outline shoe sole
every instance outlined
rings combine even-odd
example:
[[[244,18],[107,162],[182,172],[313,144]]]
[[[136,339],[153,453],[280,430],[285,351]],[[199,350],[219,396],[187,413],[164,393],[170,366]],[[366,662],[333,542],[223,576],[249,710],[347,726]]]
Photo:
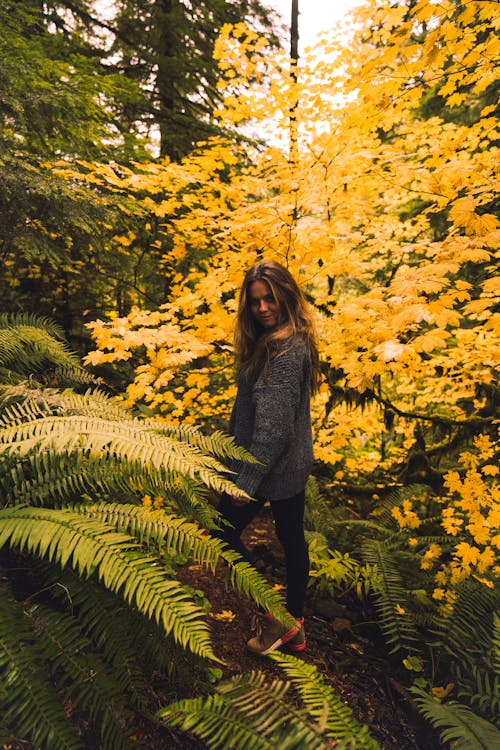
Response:
[[[298,634],[300,628],[292,628],[284,634],[274,642],[264,651],[260,650],[255,650],[247,645],[248,650],[252,653],[256,655],[260,655],[264,656],[279,648],[285,645]]]
[[[295,644],[286,643],[285,646],[286,650],[290,651],[294,653],[300,653],[306,650],[306,641],[303,642],[303,643],[295,645]]]

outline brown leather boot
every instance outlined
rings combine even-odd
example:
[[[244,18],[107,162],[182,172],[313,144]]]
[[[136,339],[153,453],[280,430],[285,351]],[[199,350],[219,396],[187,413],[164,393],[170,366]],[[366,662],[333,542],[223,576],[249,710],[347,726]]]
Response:
[[[299,634],[301,626],[300,622],[296,622],[296,626],[291,628],[283,625],[270,614],[268,613],[256,617],[254,623],[256,635],[247,642],[247,646],[250,651],[257,655],[266,655],[283,645],[288,643]]]

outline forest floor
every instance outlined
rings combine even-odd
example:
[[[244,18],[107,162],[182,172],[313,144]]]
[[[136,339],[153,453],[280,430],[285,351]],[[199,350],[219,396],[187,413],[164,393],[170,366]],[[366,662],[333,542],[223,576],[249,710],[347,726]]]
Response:
[[[367,623],[365,629],[333,602],[324,599],[308,602],[305,613],[307,648],[300,656],[308,663],[315,665],[323,678],[352,710],[354,716],[359,722],[368,726],[372,737],[378,741],[381,750],[437,750],[440,746],[437,736],[418,714],[404,683],[406,677],[384,647],[376,627]],[[268,658],[255,656],[246,650],[246,642],[250,635],[252,618],[255,613],[255,605],[237,592],[225,586],[225,567],[218,568],[215,575],[199,566],[186,566],[179,575],[184,582],[205,592],[212,604],[210,620],[215,653],[225,662],[224,678],[258,669],[265,672],[269,679],[286,679],[281,669]],[[271,583],[283,583],[283,559],[270,511],[264,510],[244,533],[244,540],[257,554],[264,574]],[[187,735],[175,735],[164,746],[166,750],[198,750],[206,746]],[[229,611],[235,614],[234,620],[217,619],[215,615]],[[155,745],[155,750],[164,750],[161,742]]]

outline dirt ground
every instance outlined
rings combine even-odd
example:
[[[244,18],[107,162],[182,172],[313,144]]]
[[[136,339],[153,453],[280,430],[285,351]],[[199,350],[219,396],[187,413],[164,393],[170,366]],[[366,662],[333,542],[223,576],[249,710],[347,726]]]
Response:
[[[375,645],[363,637],[356,636],[350,629],[350,619],[327,612],[329,603],[308,601],[305,613],[307,648],[301,658],[315,666],[341,699],[351,708],[357,720],[366,725],[383,750],[437,750],[440,746],[438,738],[418,714],[403,683],[405,676],[399,673],[397,664],[391,661],[384,649],[382,641]],[[284,674],[271,660],[251,654],[246,650],[246,641],[250,635],[255,606],[243,596],[225,586],[225,570],[221,567],[214,576],[200,566],[187,566],[180,576],[185,582],[204,591],[212,603],[211,624],[215,653],[226,662],[225,677],[258,669],[265,671],[271,679],[284,679]],[[282,553],[274,532],[274,526],[270,513],[265,509],[244,534],[244,541],[258,552],[265,575],[273,583],[283,583]],[[176,747],[186,750],[196,750],[204,746],[186,736],[176,738]],[[218,620],[213,616],[228,610],[236,615],[232,621]]]

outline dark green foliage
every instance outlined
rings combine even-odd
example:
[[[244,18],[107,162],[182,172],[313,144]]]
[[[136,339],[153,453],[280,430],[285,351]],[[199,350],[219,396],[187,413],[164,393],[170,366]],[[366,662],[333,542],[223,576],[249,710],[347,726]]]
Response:
[[[127,716],[130,712],[127,708],[128,700],[122,680],[118,680],[110,665],[106,664],[98,653],[92,653],[91,644],[82,633],[79,623],[74,616],[55,611],[41,605],[35,605],[23,611],[32,627],[44,642],[44,661],[50,665],[50,674],[59,691],[64,691],[65,699],[71,701],[83,715],[88,715],[91,725],[97,727],[103,745],[119,749],[126,745],[126,738],[120,729],[119,715]]]
[[[227,456],[250,457],[221,432],[209,437],[194,428],[172,428],[152,420],[140,420],[98,391],[82,394],[45,387],[32,375],[29,382],[24,381],[31,360],[41,376],[61,366],[78,367],[56,328],[45,320],[1,318],[0,361],[8,366],[12,385],[0,387],[0,484],[3,490],[0,518],[1,623],[0,628],[0,685],[0,712],[5,742],[22,739],[47,748],[99,747],[112,749],[126,747],[138,715],[152,721],[155,696],[152,684],[158,673],[173,695],[178,679],[182,690],[203,679],[208,663],[218,661],[213,651],[206,616],[209,601],[179,580],[177,567],[190,559],[213,570],[220,559],[226,562],[230,583],[278,616],[285,617],[282,600],[259,575],[200,526],[200,519],[213,527],[216,513],[208,501],[208,490],[235,489],[222,473]],[[146,510],[139,501],[149,491],[161,500],[169,512]],[[183,508],[189,508],[190,520],[183,515]],[[24,346],[16,346],[16,331]]]
[[[258,29],[276,43],[273,27],[273,12],[258,0],[239,2],[232,0],[206,0],[194,3],[185,3],[180,0],[120,0],[116,16],[111,22],[114,32],[114,42],[110,51],[120,62],[114,63],[127,79],[140,83],[144,92],[143,99],[124,109],[121,116],[126,121],[141,121],[147,129],[153,124],[160,129],[160,153],[177,160],[189,153],[198,142],[220,133],[220,127],[213,116],[219,97],[216,85],[221,75],[213,58],[214,43],[223,25],[244,22]]]
[[[318,725],[324,729],[326,736],[342,741],[347,747],[366,748],[366,750],[375,750],[379,745],[370,737],[367,727],[361,727],[353,717],[351,711],[340,699],[325,682],[315,667],[291,656],[275,652],[272,657],[281,667],[299,694],[310,716]]]
[[[107,589],[120,595],[127,602],[146,616],[161,625],[167,634],[171,633],[176,641],[193,652],[209,658],[215,658],[210,645],[208,628],[203,618],[204,612],[190,601],[189,592],[180,584],[171,578],[158,564],[160,560],[151,552],[142,549],[134,536],[122,533],[114,527],[88,517],[84,510],[30,508],[18,507],[0,509],[0,548],[14,548],[42,558],[47,558],[64,568],[68,566],[84,579],[93,578],[100,581]]]
[[[67,722],[64,711],[54,686],[48,677],[42,654],[42,645],[38,642],[36,632],[30,628],[21,608],[8,595],[3,584],[0,588],[0,605],[2,609],[2,616],[0,620],[0,668],[2,688],[0,694],[1,713],[5,728],[4,732],[8,732],[7,726],[16,726],[15,737],[30,737],[35,744],[41,743],[55,749],[64,748],[77,750],[84,747],[76,732]]]
[[[435,626],[439,641],[445,653],[451,676],[456,685],[457,695],[478,713],[488,719],[500,715],[500,672],[499,668],[500,652],[499,624],[500,610],[500,592],[489,588],[471,579],[463,582],[457,589],[457,598],[451,617],[439,617],[435,618]]]
[[[125,80],[108,67],[102,65],[90,38],[86,41],[82,33],[82,24],[77,15],[68,14],[66,3],[43,4],[32,0],[6,1],[0,6],[0,56],[2,60],[0,75],[0,155],[6,146],[46,158],[72,156],[87,159],[103,159],[121,153],[130,157],[140,155],[139,139],[124,141],[110,117],[113,108],[120,99],[127,101],[134,97],[137,87],[133,82]],[[114,135],[114,143],[109,142]]]
[[[48,363],[52,367],[75,368],[79,367],[79,360],[68,349],[65,343],[63,331],[53,322],[38,317],[27,315],[20,315],[14,316],[6,314],[0,314],[0,368],[8,371],[12,367],[18,375],[26,375],[41,372]]]
[[[479,717],[469,708],[454,701],[446,703],[441,703],[431,697],[421,690],[413,689],[415,699],[424,715],[440,731],[441,741],[448,743],[455,750],[492,750],[500,745],[500,731],[491,723]]]
[[[308,481],[306,487],[305,528],[311,531],[324,532],[326,528],[330,528],[330,524],[333,520],[333,514],[330,506],[325,499],[319,487],[317,480],[311,476]]]
[[[114,195],[65,179],[54,171],[54,165],[72,162],[77,169],[84,169],[82,160],[127,162],[132,158],[143,159],[145,154],[139,137],[133,128],[122,134],[112,114],[138,91],[137,85],[103,64],[93,45],[97,38],[85,37],[77,16],[73,16],[65,3],[46,4],[30,0],[0,4],[0,171],[0,258],[2,265],[0,292],[4,310],[37,312],[57,320],[80,353],[85,353],[89,338],[83,324],[83,319],[95,319],[113,307],[128,304],[127,290],[137,285],[138,273],[137,264],[144,256],[115,259],[108,251],[110,237],[131,227],[138,233],[145,222],[138,209],[132,211]],[[86,3],[73,4],[84,8]]]
[[[382,542],[371,540],[366,540],[363,545],[362,553],[364,561],[374,568],[378,574],[375,586],[376,605],[381,626],[388,644],[392,651],[401,651],[405,653],[411,653],[417,651],[419,640],[416,625],[411,613],[410,598],[395,558]]]
[[[500,593],[472,577],[455,586],[456,599],[452,607],[442,608],[432,595],[436,585],[433,574],[421,568],[422,554],[431,544],[439,544],[445,560],[453,546],[454,538],[444,534],[438,512],[440,506],[430,490],[424,492],[420,486],[410,486],[390,495],[377,506],[368,518],[329,520],[328,543],[334,550],[337,538],[358,564],[364,563],[363,575],[366,579],[385,641],[410,672],[415,668],[414,685],[423,713],[439,729],[445,728],[442,738],[455,739],[458,747],[482,748],[496,736],[492,722],[496,721],[500,708]],[[410,501],[421,521],[417,529],[400,528],[396,517],[406,501]],[[325,565],[323,589],[334,587],[333,596],[342,596],[344,591],[340,582],[332,576],[328,577],[329,570]],[[437,702],[431,692],[433,686],[441,688],[448,685],[451,691],[450,701]],[[310,497],[313,507],[308,510],[314,515],[314,505],[320,508],[324,500],[313,493]],[[314,582],[321,591],[322,580]],[[408,544],[410,536],[415,540],[412,546]],[[360,592],[367,592],[365,587],[356,589]]]
[[[315,668],[294,657],[274,652],[271,656],[284,670],[290,682],[276,679],[269,683],[261,672],[254,672],[238,676],[220,684],[213,695],[178,702],[161,710],[158,715],[171,726],[179,726],[202,739],[211,750],[222,750],[228,747],[238,750],[323,750],[334,745],[342,750],[349,748],[376,750],[378,744],[369,736],[367,728],[360,725],[355,721],[350,710],[321,678]],[[297,689],[302,700],[303,708],[297,708],[287,699],[291,684]]]

